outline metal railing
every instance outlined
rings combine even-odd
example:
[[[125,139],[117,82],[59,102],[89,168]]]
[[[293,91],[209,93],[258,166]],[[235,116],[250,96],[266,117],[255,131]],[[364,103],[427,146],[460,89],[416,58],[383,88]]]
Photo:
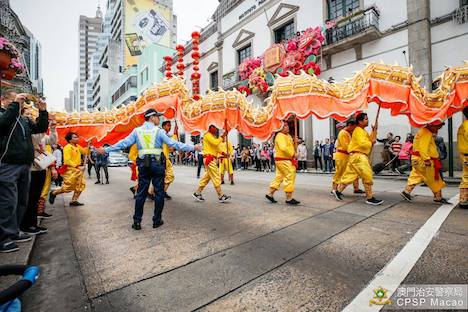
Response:
[[[338,21],[336,27],[326,30],[326,43],[329,45],[340,41],[344,39],[358,34],[371,27],[375,27],[378,31],[379,27],[379,12],[375,7],[371,7],[355,15],[350,16],[347,20],[343,21]]]

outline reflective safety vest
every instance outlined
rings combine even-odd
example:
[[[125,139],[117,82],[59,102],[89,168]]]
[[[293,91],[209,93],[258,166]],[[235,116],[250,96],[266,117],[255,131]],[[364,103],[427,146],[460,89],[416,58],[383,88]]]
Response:
[[[163,149],[155,147],[156,140],[158,132],[162,129],[156,127],[152,129],[144,129],[140,127],[136,129],[136,133],[141,147],[138,151],[139,156],[149,155],[153,155],[158,156],[163,152]]]

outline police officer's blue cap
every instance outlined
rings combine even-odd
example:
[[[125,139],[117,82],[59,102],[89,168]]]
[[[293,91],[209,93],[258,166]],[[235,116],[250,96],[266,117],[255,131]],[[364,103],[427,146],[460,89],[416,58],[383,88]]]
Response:
[[[150,108],[151,109],[146,110],[143,117],[148,118],[152,116],[161,116],[164,114],[160,113],[154,109]]]

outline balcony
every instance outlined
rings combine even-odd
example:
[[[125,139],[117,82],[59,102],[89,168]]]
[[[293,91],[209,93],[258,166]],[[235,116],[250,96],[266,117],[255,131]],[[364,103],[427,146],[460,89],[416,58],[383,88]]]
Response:
[[[379,13],[376,7],[371,7],[367,9],[342,18],[336,22],[336,26],[327,30],[326,33],[326,44],[323,48],[323,54],[328,55],[337,53],[354,47],[357,45],[372,41],[381,37],[382,35],[379,30]]]
[[[233,71],[229,73],[223,75],[223,89],[225,90],[229,90],[239,85],[240,81],[239,75],[237,71]]]

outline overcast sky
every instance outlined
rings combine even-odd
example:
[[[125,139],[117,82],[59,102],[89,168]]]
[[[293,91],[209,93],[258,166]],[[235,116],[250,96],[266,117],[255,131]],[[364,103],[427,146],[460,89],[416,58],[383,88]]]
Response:
[[[68,97],[68,91],[73,88],[73,81],[77,77],[78,69],[78,27],[79,15],[94,16],[99,2],[104,8],[106,0],[10,0],[10,5],[17,14],[22,22],[42,44],[42,72],[44,83],[44,90],[49,106],[56,110],[63,110],[64,97]],[[178,42],[183,43],[190,38],[191,32],[207,25],[212,14],[216,8],[219,0],[173,0],[175,13],[178,17]]]

